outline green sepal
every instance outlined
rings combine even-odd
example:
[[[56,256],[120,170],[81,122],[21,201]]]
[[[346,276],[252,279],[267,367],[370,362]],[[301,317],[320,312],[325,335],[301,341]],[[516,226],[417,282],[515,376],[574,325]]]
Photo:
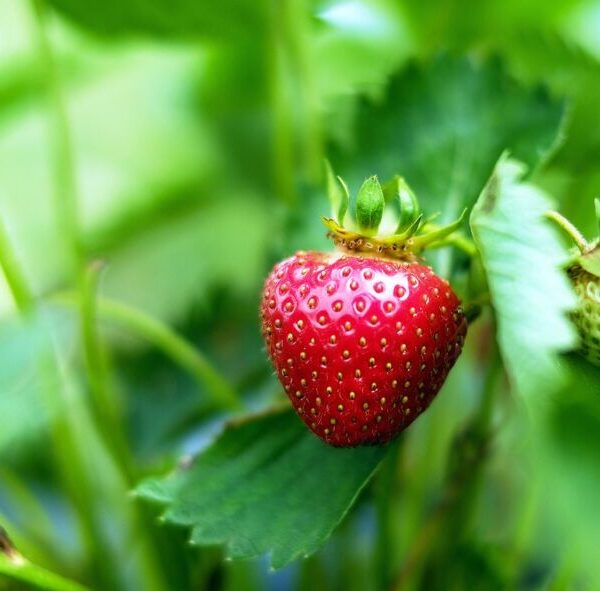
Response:
[[[403,177],[397,177],[397,196],[400,208],[400,220],[396,232],[398,233],[411,226],[411,224],[421,215],[421,209],[415,194]]]
[[[373,243],[378,244],[383,244],[387,245],[404,243],[414,235],[418,231],[421,226],[423,217],[421,214],[412,224],[401,233],[388,236],[377,236],[373,237]],[[339,236],[343,236],[347,240],[358,240],[365,237],[363,233],[355,231],[345,228],[339,224],[336,220],[322,216],[322,221],[328,230]]]
[[[377,176],[372,176],[365,180],[358,192],[356,204],[356,220],[360,229],[365,235],[370,236],[375,235],[382,219],[385,202],[383,191]]]
[[[392,203],[397,200],[397,196],[398,192],[397,190],[398,184],[398,180],[402,178],[398,175],[394,175],[393,177],[382,185],[382,189],[386,205]]]
[[[600,199],[595,197],[594,202],[595,210],[598,233],[599,237],[600,235]]]
[[[423,222],[423,216],[421,213],[417,218],[412,221],[411,224],[402,231],[386,237],[379,237],[378,241],[385,244],[398,244],[406,241],[419,231],[422,226]]]
[[[582,255],[577,258],[577,262],[584,270],[597,277],[600,277],[600,248],[596,248],[588,253]]]
[[[349,204],[349,191],[347,186],[343,179],[335,174],[328,160],[325,160],[326,173],[327,179],[327,191],[332,210],[332,216],[343,226],[344,220]]]
[[[426,226],[430,224],[441,215],[441,211],[437,211],[426,217],[423,222],[423,226]]]
[[[424,248],[449,236],[459,229],[463,222],[467,213],[467,209],[465,208],[458,219],[448,225],[412,238],[411,244],[411,248],[417,251],[421,250]]]
[[[395,233],[397,234],[402,232],[407,228],[411,226],[416,219],[420,216],[421,212],[420,206],[416,196],[404,178],[396,174],[390,181],[386,182],[382,188],[386,204],[397,203],[399,208],[399,221]]]

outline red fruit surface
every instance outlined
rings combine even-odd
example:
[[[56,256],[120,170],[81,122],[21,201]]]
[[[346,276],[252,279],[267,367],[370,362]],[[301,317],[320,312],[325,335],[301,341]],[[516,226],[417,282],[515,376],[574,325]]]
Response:
[[[434,274],[430,267],[378,258],[309,252],[300,252],[276,265],[266,281],[261,306],[262,328],[268,352],[279,379],[298,414],[310,429],[328,444],[339,446],[352,446],[384,443],[392,439],[426,409],[441,387],[462,349],[467,326],[459,301],[447,282]]]

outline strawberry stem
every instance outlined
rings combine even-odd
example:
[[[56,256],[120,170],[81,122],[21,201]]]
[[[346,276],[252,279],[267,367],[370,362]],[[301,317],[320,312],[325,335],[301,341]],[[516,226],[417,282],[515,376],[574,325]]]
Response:
[[[482,312],[482,308],[479,304],[475,303],[471,303],[469,304],[465,304],[464,309],[464,314],[468,324],[471,325],[474,321],[478,319]]]
[[[581,232],[567,219],[555,210],[550,210],[545,213],[545,217],[554,222],[573,240],[582,254],[592,251],[592,246],[587,241]]]
[[[471,258],[477,255],[478,251],[473,241],[464,235],[458,233],[454,233],[439,241],[434,243],[429,246],[430,249],[436,249],[451,246],[460,250]],[[426,226],[424,227],[425,231],[429,228],[433,229],[433,226]]]
[[[447,239],[451,235],[457,230],[459,229],[465,217],[467,210],[465,209],[457,220],[446,226],[441,227],[437,227],[433,230],[415,237],[411,239],[411,248],[415,250],[421,250],[443,240]]]

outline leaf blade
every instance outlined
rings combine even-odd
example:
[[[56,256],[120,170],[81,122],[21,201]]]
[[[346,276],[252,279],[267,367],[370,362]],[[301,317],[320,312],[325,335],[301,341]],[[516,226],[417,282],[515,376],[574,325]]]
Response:
[[[101,35],[151,35],[168,38],[176,37],[191,38],[201,36],[211,38],[246,37],[257,31],[262,31],[266,25],[266,3],[243,0],[228,0],[216,10],[206,3],[189,0],[178,0],[174,3],[163,0],[144,0],[137,2],[123,3],[118,0],[109,0],[93,7],[85,6],[74,0],[50,0],[53,7],[81,26]]]
[[[544,214],[550,205],[548,198],[541,190],[520,180],[523,168],[519,163],[502,158],[471,213],[471,228],[487,274],[491,297],[496,314],[499,345],[509,373],[517,390],[526,398],[534,395],[536,390],[554,391],[565,379],[558,362],[558,354],[576,345],[575,331],[566,315],[575,305],[575,296],[560,265],[567,257],[557,235],[544,218]]]
[[[388,449],[381,447],[338,449],[327,446],[307,431],[291,410],[256,417],[226,429],[213,445],[200,455],[192,468],[164,479],[151,479],[140,484],[137,495],[169,506],[164,516],[167,521],[192,527],[192,543],[200,545],[225,544],[228,557],[239,559],[269,554],[272,566],[277,569],[302,556],[310,555],[322,545],[346,514]],[[311,516],[307,520],[307,507]]]
[[[404,176],[418,197],[426,213],[442,211],[442,222],[452,220],[465,208],[473,205],[503,151],[508,148],[532,170],[555,148],[564,116],[565,103],[551,98],[543,90],[524,88],[511,79],[499,61],[491,60],[477,66],[470,60],[442,56],[425,67],[411,65],[392,78],[384,101],[376,103],[365,101],[359,107],[353,144],[342,152],[336,166],[344,177],[356,186],[365,175],[376,174],[381,178],[389,178],[396,174]]]

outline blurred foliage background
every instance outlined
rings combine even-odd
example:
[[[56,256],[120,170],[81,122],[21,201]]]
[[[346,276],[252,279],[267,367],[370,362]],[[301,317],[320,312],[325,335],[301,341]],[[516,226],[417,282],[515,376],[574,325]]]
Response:
[[[429,214],[439,210],[446,221],[474,203],[504,149],[529,166],[529,181],[548,192],[558,208],[590,236],[595,232],[591,201],[600,190],[600,3],[588,0],[516,1],[270,0],[79,2],[75,0],[0,0],[0,258],[7,280],[0,280],[0,521],[20,554],[0,556],[0,589],[101,589],[105,590],[286,589],[597,589],[599,585],[600,381],[598,370],[574,357],[551,358],[564,378],[560,385],[539,380],[518,393],[501,370],[487,371],[495,324],[489,311],[472,326],[466,350],[436,403],[404,436],[341,526],[317,553],[273,573],[266,558],[226,562],[220,545],[190,546],[186,529],[158,522],[159,509],[129,494],[144,477],[167,473],[182,459],[206,447],[227,419],[241,409],[260,410],[284,400],[263,352],[257,313],[262,282],[274,262],[298,249],[329,248],[318,215],[327,214],[322,163],[326,155],[354,188],[368,175],[405,174]],[[464,259],[440,251],[430,260],[467,295]],[[481,403],[482,383],[495,394],[492,410]]]

